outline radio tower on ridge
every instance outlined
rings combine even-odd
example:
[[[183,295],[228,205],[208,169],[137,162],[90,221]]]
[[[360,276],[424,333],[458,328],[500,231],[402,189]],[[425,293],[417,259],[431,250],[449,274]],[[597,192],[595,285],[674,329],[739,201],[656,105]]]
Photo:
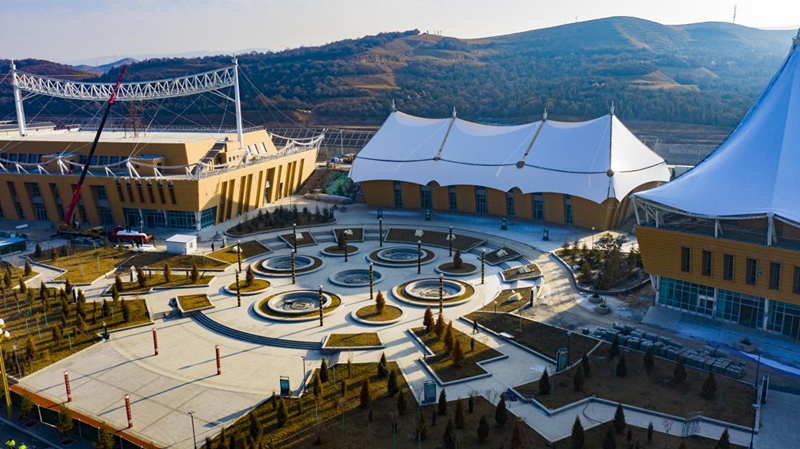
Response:
[[[734,25],[736,22],[737,10],[737,6],[735,3],[734,8],[733,17],[733,21]]]

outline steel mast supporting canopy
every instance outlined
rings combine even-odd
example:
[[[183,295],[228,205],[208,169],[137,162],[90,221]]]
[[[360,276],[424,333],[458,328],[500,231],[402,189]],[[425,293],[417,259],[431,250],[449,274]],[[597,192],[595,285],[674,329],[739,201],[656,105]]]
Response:
[[[168,79],[123,83],[116,94],[116,101],[126,102],[131,101],[159,100],[206,93],[212,93],[235,103],[236,113],[237,135],[240,147],[244,149],[244,144],[241,114],[241,104],[238,81],[238,60],[234,57],[231,66],[197,74]],[[115,83],[97,83],[66,80],[33,74],[17,70],[12,62],[12,81],[14,89],[17,118],[20,136],[26,136],[26,128],[22,92],[28,92],[27,97],[39,95],[75,100],[107,102],[115,88]],[[218,90],[228,87],[234,87],[234,99]]]

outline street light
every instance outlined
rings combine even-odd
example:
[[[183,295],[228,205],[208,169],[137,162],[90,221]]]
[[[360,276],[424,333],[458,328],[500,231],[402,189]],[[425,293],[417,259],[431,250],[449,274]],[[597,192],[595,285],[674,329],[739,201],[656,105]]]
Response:
[[[2,376],[3,386],[3,390],[6,402],[8,416],[9,420],[12,418],[12,408],[11,399],[8,386],[7,375],[4,360],[4,355],[2,352],[2,342],[10,338],[10,333],[4,330],[6,324],[4,320],[0,318],[0,373]]]
[[[595,228],[593,225],[591,228],[592,231],[591,238],[592,245],[591,248],[595,247],[594,246],[594,242]]]
[[[189,411],[188,414],[190,415],[191,419],[192,430],[194,443],[194,448],[197,449],[197,442],[195,428],[194,420],[194,416],[195,412],[193,411]]]

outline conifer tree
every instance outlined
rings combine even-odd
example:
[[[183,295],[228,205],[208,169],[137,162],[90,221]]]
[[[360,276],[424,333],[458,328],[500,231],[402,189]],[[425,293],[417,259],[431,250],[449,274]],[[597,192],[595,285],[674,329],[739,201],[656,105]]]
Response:
[[[276,413],[276,418],[278,427],[283,427],[288,420],[288,410],[285,402],[283,398],[279,399],[278,407]]]
[[[550,393],[551,386],[547,369],[545,369],[542,374],[539,380],[539,395],[546,395]]]
[[[575,421],[572,427],[571,440],[571,449],[586,449],[585,434],[584,429],[580,420],[578,416],[576,416]]]
[[[455,419],[455,424],[456,428],[460,430],[466,428],[466,416],[464,408],[463,400],[459,399],[456,404]]]
[[[477,430],[479,442],[485,442],[488,438],[490,430],[489,424],[487,419],[485,415],[483,415],[480,420]]]
[[[585,377],[584,372],[582,368],[578,367],[575,371],[573,378],[573,385],[574,391],[578,392],[583,390],[584,385],[585,381]]]
[[[397,409],[400,414],[405,414],[407,407],[406,395],[402,392],[400,392],[398,396],[397,403],[396,402]]]
[[[330,377],[330,373],[329,369],[328,364],[325,358],[322,358],[321,365],[319,371],[319,377],[321,382],[324,383],[328,383]]]
[[[627,426],[624,411],[621,404],[619,402],[614,415],[613,423],[614,429],[617,434],[621,434]]]
[[[606,428],[602,442],[602,449],[616,449],[616,437],[613,425],[609,424]]]
[[[508,418],[508,413],[505,398],[502,396],[495,410],[495,421],[498,426],[502,426],[507,422]]]
[[[397,374],[396,370],[389,370],[389,373],[387,385],[388,395],[393,396],[399,392],[399,388]]]
[[[584,353],[581,359],[581,365],[584,372],[584,377],[586,378],[590,378],[591,376],[591,367],[590,362],[586,353]]]
[[[614,358],[620,355],[620,344],[619,337],[620,336],[616,335],[609,350],[609,354],[611,358]]]
[[[379,315],[383,314],[386,305],[386,301],[382,292],[380,289],[377,293],[375,301],[376,310]]]
[[[428,433],[427,426],[427,422],[423,414],[420,412],[416,430],[417,434],[417,438],[421,441],[427,439]]]
[[[712,399],[716,394],[717,389],[717,385],[714,373],[712,368],[708,373],[702,386],[702,396],[707,399]]]
[[[440,393],[438,401],[438,405],[437,410],[438,410],[438,414],[442,416],[446,416],[447,414],[447,405],[446,390],[443,388]]]
[[[648,346],[643,359],[644,366],[646,373],[652,373],[654,366],[654,356],[652,346]]]
[[[368,377],[362,385],[360,396],[360,406],[363,410],[369,408],[371,401],[370,381]]]
[[[521,423],[518,419],[515,423],[512,433],[511,444],[511,449],[521,449],[524,447],[525,443],[524,435],[522,430]]]
[[[459,340],[455,342],[455,344],[452,353],[453,364],[457,367],[461,367],[463,363],[464,358],[464,354],[461,345],[461,341]]]
[[[247,287],[251,287],[254,283],[255,281],[255,277],[254,272],[252,268],[252,265],[248,266],[248,267],[246,271],[245,278],[245,284]]]
[[[687,376],[684,359],[683,357],[679,357],[679,359],[673,371],[674,382],[679,384],[684,382]]]
[[[166,282],[172,282],[172,271],[170,265],[167,263],[165,263],[164,268],[164,278]]]
[[[423,321],[423,325],[428,335],[433,329],[435,322],[431,308],[428,306],[425,311]]]
[[[731,445],[730,440],[729,433],[727,429],[725,429],[721,435],[718,441],[717,446],[718,449],[731,449]]]
[[[627,364],[625,354],[626,353],[622,352],[617,362],[616,367],[616,373],[618,377],[623,378],[627,376]]]

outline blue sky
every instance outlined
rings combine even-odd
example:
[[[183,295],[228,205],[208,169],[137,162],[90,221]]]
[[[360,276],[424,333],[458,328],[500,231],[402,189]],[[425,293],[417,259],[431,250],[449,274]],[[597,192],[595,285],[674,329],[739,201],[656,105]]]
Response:
[[[738,24],[765,28],[788,28],[800,24],[800,1],[796,0],[547,0],[428,0],[282,0],[0,0],[0,58],[38,58],[66,62],[85,60],[102,63],[113,57],[178,54],[196,52],[229,52],[250,49],[278,50],[307,45],[314,45],[386,31],[416,29],[460,37],[482,37],[509,33],[616,15],[634,16],[669,24],[732,20],[734,5],[738,4]]]

